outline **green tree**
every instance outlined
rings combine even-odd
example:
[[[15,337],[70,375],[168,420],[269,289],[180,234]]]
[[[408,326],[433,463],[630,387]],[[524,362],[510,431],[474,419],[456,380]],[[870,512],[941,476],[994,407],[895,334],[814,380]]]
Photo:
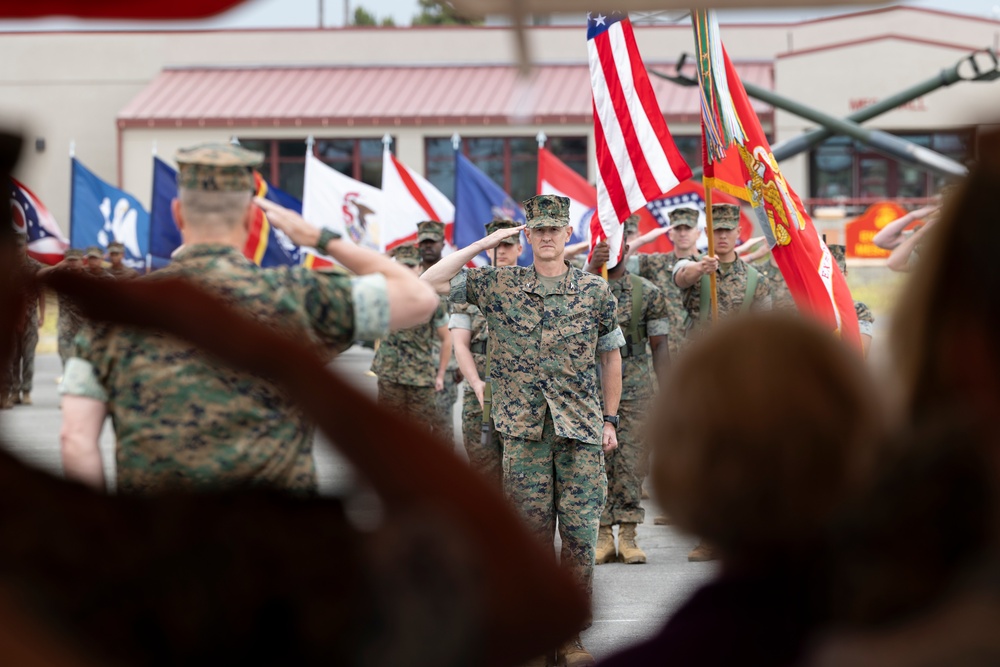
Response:
[[[413,25],[478,25],[482,23],[482,17],[467,17],[458,14],[452,3],[445,0],[419,0],[420,13],[413,18]]]
[[[380,25],[384,27],[395,27],[394,19],[390,16],[385,16],[381,21]]]
[[[352,25],[359,26],[378,26],[378,21],[375,15],[361,6],[355,7]]]

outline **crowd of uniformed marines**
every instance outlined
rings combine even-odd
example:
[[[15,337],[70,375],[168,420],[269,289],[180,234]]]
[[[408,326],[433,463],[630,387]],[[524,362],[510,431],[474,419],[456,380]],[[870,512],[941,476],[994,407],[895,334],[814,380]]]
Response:
[[[177,153],[179,195],[173,211],[185,243],[169,267],[152,276],[184,275],[264,319],[308,337],[331,356],[359,341],[374,341],[379,402],[440,435],[442,444],[454,443],[452,411],[462,381],[462,438],[470,464],[504,492],[539,538],[551,544],[558,524],[564,563],[589,593],[595,564],[647,562],[636,540],[636,526],[644,521],[641,486],[648,466],[641,427],[660,372],[709,321],[709,276],[716,274],[719,318],[749,311],[795,307],[773,260],[751,265],[738,256],[740,208],[729,203],[712,206],[715,256],[698,253],[699,210],[681,207],[670,212],[668,233],[675,250],[661,254],[636,254],[627,244],[639,240],[635,217],[626,223],[626,258],[601,278],[609,248],[599,243],[585,267],[571,265],[565,251],[572,232],[567,198],[542,194],[524,202],[526,226],[504,219],[485,220],[487,237],[442,257],[446,230],[440,221],[420,223],[415,244],[396,247],[389,258],[358,247],[269,202],[251,199],[252,175],[262,156],[231,145],[204,145]],[[262,380],[221,367],[188,346],[152,333],[82,321],[69,299],[59,299],[58,346],[63,365],[63,458],[66,476],[105,488],[98,436],[108,413],[115,427],[118,492],[146,493],[174,487],[216,487],[249,482],[280,487],[296,493],[315,493],[317,484],[312,454],[313,428],[287,400]],[[271,222],[297,243],[332,257],[348,270],[260,269],[239,251],[253,205],[264,207]],[[3,376],[2,407],[31,403],[34,352],[45,301],[35,291],[18,326],[21,343]],[[122,264],[123,246],[111,243],[107,268],[101,248],[68,251],[61,265],[47,269],[28,257],[22,242],[20,252],[26,275],[54,270],[81,271],[100,278],[132,278],[138,274]],[[589,665],[594,661],[577,637],[559,650],[563,665]],[[523,233],[534,254],[531,266],[517,266]],[[857,304],[863,332],[870,340],[872,315],[863,304]],[[711,559],[711,545],[698,545],[690,559]],[[440,296],[438,303],[419,298],[428,283]],[[488,265],[466,269],[474,257],[487,255]],[[831,248],[842,264],[843,247]]]

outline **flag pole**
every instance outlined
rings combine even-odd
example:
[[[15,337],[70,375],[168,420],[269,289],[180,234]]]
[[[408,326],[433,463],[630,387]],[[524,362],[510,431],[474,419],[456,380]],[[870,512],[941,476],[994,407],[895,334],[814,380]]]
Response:
[[[704,178],[703,180],[705,195],[707,234],[708,247],[707,251],[709,256],[714,257],[715,253],[714,230],[712,207],[712,188]],[[710,288],[711,320],[713,324],[718,321],[717,279],[717,272],[713,271],[710,275]]]

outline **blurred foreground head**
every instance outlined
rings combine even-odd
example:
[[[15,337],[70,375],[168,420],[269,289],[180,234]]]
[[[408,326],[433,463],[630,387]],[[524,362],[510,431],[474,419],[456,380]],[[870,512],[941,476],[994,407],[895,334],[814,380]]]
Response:
[[[1000,355],[996,334],[1000,329],[1000,264],[997,260],[1000,240],[1000,133],[993,131],[979,136],[976,161],[965,181],[950,190],[944,202],[941,217],[924,246],[919,265],[911,280],[894,319],[893,346],[903,410],[907,416],[918,420],[925,414],[969,408],[991,416],[1000,397]]]
[[[793,556],[815,548],[844,500],[864,488],[871,474],[882,430],[880,411],[859,357],[833,336],[801,318],[773,314],[737,319],[721,324],[689,348],[673,368],[655,411],[648,438],[654,452],[653,477],[659,500],[680,528],[700,536],[720,550],[724,564],[754,565],[777,554]]]

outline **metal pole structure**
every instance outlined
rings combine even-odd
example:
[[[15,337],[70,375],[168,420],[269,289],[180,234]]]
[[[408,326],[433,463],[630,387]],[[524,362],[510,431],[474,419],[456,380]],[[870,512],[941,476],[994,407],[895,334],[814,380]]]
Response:
[[[743,82],[748,95],[791,113],[821,125],[831,132],[848,136],[868,145],[877,152],[898,160],[914,164],[940,175],[959,178],[967,175],[968,171],[964,165],[941,154],[880,130],[864,128],[856,123],[835,117],[789,99],[753,84]]]
[[[886,98],[847,116],[845,120],[860,124],[894,109],[927,94],[961,81],[980,82],[992,81],[1000,76],[1000,63],[996,53],[990,50],[975,51],[957,63],[953,67],[943,70],[937,75]],[[828,129],[820,128],[779,143],[772,147],[775,160],[781,161],[809,150],[837,133]]]

